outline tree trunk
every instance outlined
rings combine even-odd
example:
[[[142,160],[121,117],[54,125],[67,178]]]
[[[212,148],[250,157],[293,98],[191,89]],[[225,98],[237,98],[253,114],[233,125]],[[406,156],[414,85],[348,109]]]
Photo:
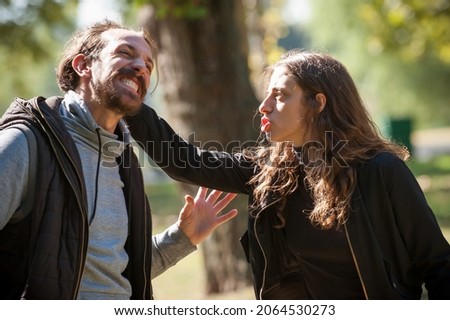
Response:
[[[237,146],[237,142],[254,141],[257,133],[252,121],[258,103],[249,79],[247,34],[245,30],[244,11],[240,0],[206,0],[201,2],[208,12],[202,17],[194,19],[178,18],[168,15],[158,21],[151,6],[142,7],[143,25],[157,41],[160,50],[158,56],[160,83],[170,123],[183,138],[204,148],[215,148],[228,151]],[[207,293],[215,293],[234,290],[251,284],[249,266],[245,259],[239,240],[246,227],[246,197],[241,196],[239,202],[240,213],[237,218],[219,228],[202,246],[207,276]],[[184,186],[192,194],[196,188]],[[233,206],[238,205],[235,199]]]

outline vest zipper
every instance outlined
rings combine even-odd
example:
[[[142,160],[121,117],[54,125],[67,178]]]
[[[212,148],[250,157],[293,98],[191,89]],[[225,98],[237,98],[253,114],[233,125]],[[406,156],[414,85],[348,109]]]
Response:
[[[367,300],[369,299],[368,296],[366,287],[360,271],[359,265],[357,261],[356,256],[354,252],[350,237],[349,236],[347,226],[345,223],[344,226],[346,237],[352,256],[357,272],[360,282],[361,283],[365,298]]]
[[[149,235],[147,228],[148,223],[147,222],[148,217],[147,216],[147,205],[146,198],[144,197],[143,201],[144,207],[143,205],[144,209],[143,216],[144,214],[143,233],[144,237],[143,256],[143,271],[142,269],[143,275],[143,287],[142,298],[144,299],[149,298],[147,299],[152,299],[153,294],[150,292],[150,296],[148,298],[146,294],[147,288],[149,284],[149,280],[147,277],[147,270],[151,268],[151,264],[150,266],[146,266],[147,257],[148,251],[148,233]],[[141,184],[144,185],[144,180],[142,175],[140,175]],[[129,152],[133,153],[134,152],[133,147],[127,147],[129,148]],[[131,180],[133,176],[134,175],[130,175],[130,187],[132,184]],[[131,193],[131,186],[130,188],[130,193]],[[131,195],[129,197],[129,199],[131,199]],[[131,215],[131,209],[130,211],[130,217]],[[131,156],[130,154],[130,158],[131,160]]]
[[[143,299],[146,299],[146,289],[148,285],[147,272],[146,273],[147,268],[151,268],[151,266],[146,266],[147,257],[148,249],[147,245],[148,243],[148,233],[146,229],[148,224],[147,221],[147,204],[144,198],[144,210],[145,208],[144,215],[144,242],[143,263],[143,277],[144,281],[143,290]],[[149,298],[148,296],[148,299],[152,299],[152,292]]]

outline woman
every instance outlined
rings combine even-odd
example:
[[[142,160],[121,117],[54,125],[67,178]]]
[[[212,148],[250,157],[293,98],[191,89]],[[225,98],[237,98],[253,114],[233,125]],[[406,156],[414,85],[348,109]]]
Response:
[[[364,106],[354,82],[343,65],[328,55],[292,50],[265,71],[269,79],[266,97],[259,108],[264,139],[258,147],[235,154],[211,152],[199,149],[182,140],[151,108],[145,107],[134,117],[128,120],[133,137],[142,143],[149,154],[171,177],[181,181],[249,195],[248,230],[241,240],[252,269],[256,298],[261,299],[420,299],[422,294],[422,283],[426,286],[429,298],[443,299],[450,298],[450,249],[420,188],[404,161],[408,156],[407,150],[382,138]]]

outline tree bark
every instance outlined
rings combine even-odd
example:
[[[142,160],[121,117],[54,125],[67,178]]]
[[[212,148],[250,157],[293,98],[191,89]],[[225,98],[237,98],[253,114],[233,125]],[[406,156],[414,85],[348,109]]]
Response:
[[[183,138],[204,148],[212,148],[229,151],[247,141],[254,141],[258,131],[253,124],[253,116],[258,105],[249,77],[247,35],[245,25],[244,11],[240,0],[204,0],[203,4],[207,10],[207,14],[200,19],[176,18],[169,15],[159,20],[155,16],[153,9],[149,6],[142,8],[141,17],[142,24],[157,42],[159,47],[158,59],[160,83],[170,123]],[[238,239],[245,232],[247,211],[246,197],[242,196],[238,202],[234,201],[233,206],[238,204],[240,212],[239,216],[221,227],[206,241],[201,245],[205,263],[207,282],[206,293],[215,293],[234,290],[251,284],[249,267]],[[194,193],[193,188],[183,185],[184,189],[188,188],[190,193]]]

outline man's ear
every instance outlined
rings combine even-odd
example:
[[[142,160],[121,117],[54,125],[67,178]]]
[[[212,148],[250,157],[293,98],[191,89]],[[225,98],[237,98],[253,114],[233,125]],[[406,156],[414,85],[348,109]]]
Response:
[[[91,69],[90,64],[84,54],[79,54],[75,56],[75,57],[72,61],[72,67],[79,76],[81,79],[81,77],[90,76],[91,72]]]
[[[321,113],[325,107],[326,105],[327,100],[325,95],[322,93],[317,93],[315,98],[318,104],[319,113]]]

